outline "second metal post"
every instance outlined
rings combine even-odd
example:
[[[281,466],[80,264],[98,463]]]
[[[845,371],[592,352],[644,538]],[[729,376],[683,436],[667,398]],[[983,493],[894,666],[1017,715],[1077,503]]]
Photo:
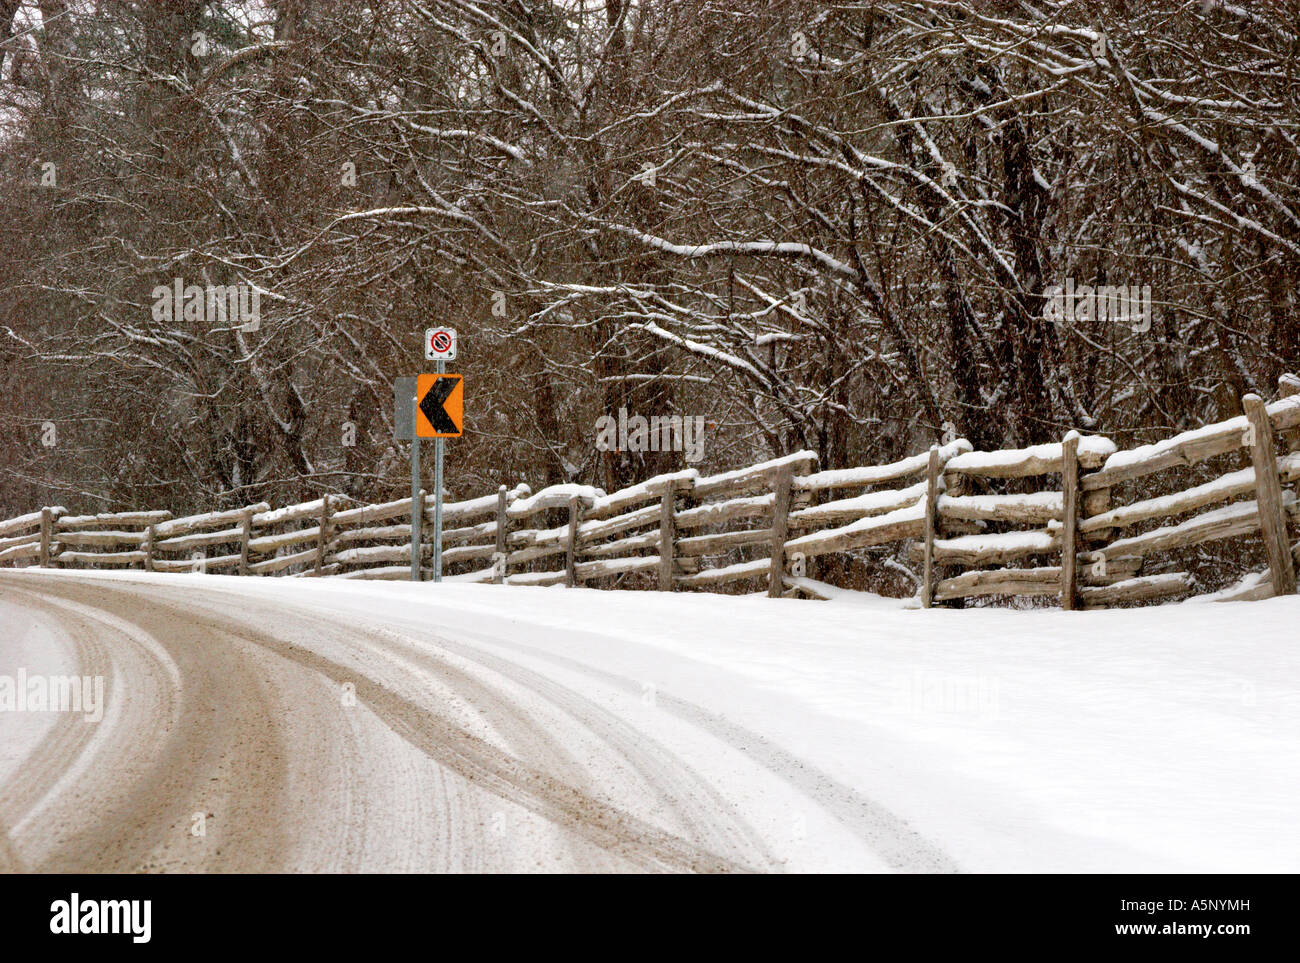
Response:
[[[421,542],[420,534],[423,508],[420,486],[420,439],[418,435],[418,400],[414,395],[411,400],[412,410],[411,429],[412,433],[411,446],[411,482],[412,486],[411,519],[411,581],[420,581],[420,564]]]
[[[442,515],[443,493],[443,467],[445,439],[439,437],[435,441],[434,496],[435,494],[433,533],[433,580],[440,583],[442,576]],[[445,361],[436,361],[438,374],[445,374]]]

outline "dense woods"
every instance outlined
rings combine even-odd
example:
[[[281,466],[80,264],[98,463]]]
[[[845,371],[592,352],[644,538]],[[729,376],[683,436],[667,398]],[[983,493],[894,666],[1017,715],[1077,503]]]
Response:
[[[436,323],[460,329],[467,435],[449,446],[448,484],[454,497],[569,481],[615,488],[686,465],[681,452],[599,451],[594,425],[606,413],[706,417],[705,469],[716,471],[810,449],[825,469],[893,461],[958,436],[985,450],[1060,440],[1070,428],[1133,445],[1240,414],[1244,392],[1272,396],[1277,375],[1300,368],[1300,1],[861,2],[443,0],[210,2],[186,0],[0,0],[0,518],[56,503],[84,512],[165,508],[181,513],[305,500],[333,491],[374,502],[409,492],[403,446],[392,441],[392,379],[422,371],[421,332]],[[159,312],[157,289],[249,285],[261,306],[255,324],[197,309]]]

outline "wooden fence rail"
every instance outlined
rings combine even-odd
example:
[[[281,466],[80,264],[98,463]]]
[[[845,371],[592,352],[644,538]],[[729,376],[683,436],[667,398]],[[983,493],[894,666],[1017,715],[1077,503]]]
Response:
[[[1300,377],[1286,375],[1272,404],[1249,394],[1238,417],[1123,452],[1106,438],[1069,432],[1061,442],[1008,451],[979,452],[961,438],[887,465],[820,471],[816,454],[801,452],[709,477],[690,470],[661,475],[612,494],[582,485],[557,485],[533,493],[526,484],[443,506],[443,572],[447,580],[524,585],[643,585],[661,590],[739,588],[785,596],[830,597],[831,587],[806,576],[809,559],[894,546],[919,567],[918,601],[926,607],[979,596],[1057,597],[1066,609],[1168,600],[1198,591],[1189,571],[1165,570],[1190,548],[1228,539],[1251,539],[1260,546],[1267,567],[1206,599],[1254,599],[1295,592],[1300,514]],[[342,495],[276,508],[264,503],[177,518],[162,510],[75,515],[58,505],[0,522],[0,563],[78,568],[135,567],[158,572],[214,572],[258,576],[408,579],[411,561],[411,499],[361,505]],[[433,497],[422,494],[421,532],[434,523]],[[1235,457],[1239,463],[1210,473],[1208,461]],[[420,538],[421,560],[432,561],[431,539]],[[1154,496],[1164,479],[1179,488]],[[1186,482],[1192,468],[1209,481]],[[1145,490],[1139,498],[1131,489],[1140,480]]]

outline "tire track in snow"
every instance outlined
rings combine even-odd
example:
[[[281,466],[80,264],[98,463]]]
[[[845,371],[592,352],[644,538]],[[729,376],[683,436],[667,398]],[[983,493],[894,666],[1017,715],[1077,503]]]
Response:
[[[45,872],[125,872],[188,868],[223,869],[221,844],[231,837],[258,841],[242,864],[251,871],[274,869],[281,849],[276,826],[238,803],[242,799],[274,797],[283,776],[267,706],[255,668],[219,654],[230,648],[183,622],[161,639],[128,619],[140,616],[147,607],[128,604],[124,613],[105,603],[104,587],[60,581],[31,601],[96,641],[108,659],[85,667],[92,673],[112,674],[115,684],[105,688],[105,718],[95,727],[76,722],[93,733],[89,739],[30,759],[38,763],[36,779],[45,783],[44,794],[10,826],[15,847],[27,838],[29,825],[42,848],[30,869]],[[206,824],[202,838],[190,833],[197,812],[215,815],[220,808],[230,819]],[[246,697],[242,704],[229,699],[230,682]],[[233,800],[225,807],[216,800]]]
[[[889,810],[763,736],[685,699],[660,691],[656,693],[656,705],[715,736],[745,754],[799,790],[866,842],[890,867],[902,872],[954,873],[960,870],[950,857]],[[579,661],[530,646],[474,632],[473,637],[577,672],[634,695],[641,691],[640,683]],[[523,671],[515,664],[464,644],[443,640],[442,644],[464,657],[498,667],[501,672]]]
[[[573,831],[600,847],[647,869],[668,869],[711,872],[744,871],[753,868],[710,851],[685,838],[659,828],[555,777],[550,770],[517,758],[435,712],[397,694],[383,684],[299,644],[279,639],[246,625],[236,629],[238,616],[208,612],[201,616],[172,607],[177,618],[187,617],[193,622],[237,634],[338,683],[354,682],[358,696],[398,734],[438,762],[495,795],[515,802]],[[300,612],[295,615],[304,622],[317,621],[317,632],[328,632],[332,624]],[[158,608],[171,607],[152,598],[149,604]],[[365,635],[373,636],[375,630],[365,630]]]
[[[730,853],[732,858],[751,867],[777,868],[777,861],[758,834],[733,812],[734,806],[705,778],[664,747],[590,699],[538,673],[437,636],[421,639],[387,630],[371,629],[369,637],[374,645],[406,649],[411,659],[435,671],[454,673],[460,687],[482,691],[495,711],[504,710],[515,716],[514,705],[503,693],[485,687],[471,675],[452,668],[447,661],[419,644],[438,646],[518,685],[571,718],[610,747],[633,767],[650,793],[683,823],[691,836],[715,853]],[[586,771],[575,766],[570,770],[570,777],[588,793],[599,793]],[[533,720],[519,715],[525,723]]]
[[[257,679],[246,659],[231,655],[237,645],[253,645],[338,686],[352,681],[359,700],[407,742],[472,785],[513,802],[574,834],[596,850],[643,870],[739,871],[754,867],[712,851],[705,844],[665,830],[559,778],[550,769],[555,764],[562,770],[573,765],[559,740],[540,741],[528,726],[533,749],[546,758],[526,762],[471,732],[436,710],[398,693],[397,688],[257,626],[268,614],[241,598],[237,612],[212,611],[210,605],[185,601],[185,590],[65,577],[50,581],[49,594],[111,614],[110,619],[126,619],[159,639],[179,665],[187,714],[177,729],[188,732],[211,720],[197,719],[189,707],[197,685],[201,693],[224,690],[226,696],[256,694]],[[132,821],[119,807],[65,842],[59,853],[68,857],[101,844]],[[185,797],[192,790],[166,775],[182,763],[175,752],[167,753],[145,782],[153,797]],[[175,835],[175,823],[157,818],[115,842],[140,857],[160,835]],[[275,778],[264,787],[244,787],[244,793],[262,801],[263,821],[273,823],[285,817],[274,800]],[[476,693],[497,721],[522,718],[510,701],[479,686]],[[214,740],[189,736],[185,747],[191,753],[208,749],[208,758],[189,768],[196,774],[214,771]],[[362,650],[381,650],[393,637],[377,638],[363,631],[343,633]],[[299,628],[317,636],[341,632],[323,619],[299,615]],[[271,846],[253,868],[274,868],[278,850]],[[270,700],[258,697],[240,711],[264,714]],[[662,777],[662,763],[642,760],[630,764]],[[275,722],[264,718],[244,734],[251,737]],[[241,850],[246,848],[233,833],[229,842]],[[245,757],[236,769],[244,770],[255,761]],[[445,670],[435,658],[427,667]],[[240,725],[235,713],[225,723]],[[128,869],[120,858],[111,865]],[[42,868],[55,868],[48,859]]]
[[[19,592],[25,603],[21,606],[5,601],[4,606],[34,619],[64,645],[71,657],[66,675],[104,675],[111,670],[106,653],[90,632],[68,632],[67,620],[72,617],[33,592]],[[25,773],[23,778],[12,778],[0,783],[0,826],[20,823],[54,787],[63,776],[63,770],[55,767],[40,767]],[[30,749],[29,758],[71,759],[81,754],[95,734],[95,729],[75,713],[58,713],[38,743]],[[82,620],[83,629],[90,623]]]

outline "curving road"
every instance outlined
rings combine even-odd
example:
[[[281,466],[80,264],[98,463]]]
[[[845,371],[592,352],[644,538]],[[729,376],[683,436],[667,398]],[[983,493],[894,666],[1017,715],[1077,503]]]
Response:
[[[652,690],[594,657],[578,659],[533,645],[526,624],[510,634],[432,629],[399,613],[372,610],[365,619],[332,610],[319,583],[300,598],[268,594],[250,584],[275,581],[196,576],[130,577],[0,572],[0,675],[43,673],[103,677],[106,709],[96,724],[72,712],[0,713],[0,869],[45,872],[598,871],[774,871],[807,868],[946,871],[952,860],[882,807],[774,742],[700,703]]]

